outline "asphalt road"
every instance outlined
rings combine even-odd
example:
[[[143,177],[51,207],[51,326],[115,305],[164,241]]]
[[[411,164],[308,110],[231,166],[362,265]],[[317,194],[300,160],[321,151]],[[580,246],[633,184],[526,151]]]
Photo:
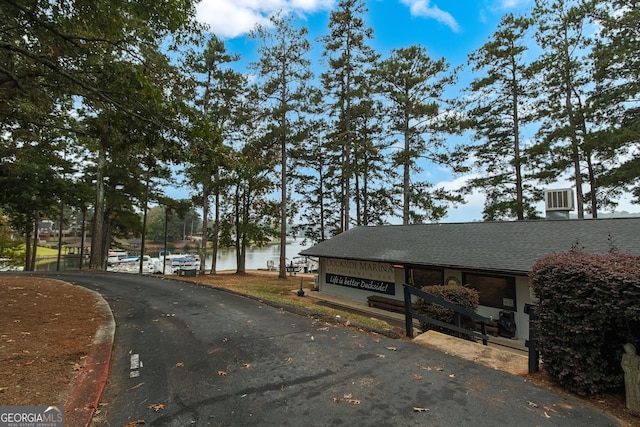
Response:
[[[93,420],[93,426],[123,426],[142,419],[149,426],[375,426],[381,425],[419,426],[616,426],[614,420],[573,398],[556,394],[507,373],[493,370],[405,340],[396,340],[322,322],[288,312],[242,296],[176,280],[127,274],[71,272],[45,275],[89,288],[101,294],[111,307],[117,326],[108,382],[101,399],[102,404]]]

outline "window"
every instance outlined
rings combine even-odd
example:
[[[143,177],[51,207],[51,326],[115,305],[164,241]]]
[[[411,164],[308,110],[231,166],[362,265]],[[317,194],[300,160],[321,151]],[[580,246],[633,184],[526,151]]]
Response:
[[[432,269],[412,268],[408,268],[408,283],[412,285],[420,288],[424,286],[435,285],[442,285],[444,281],[444,274],[443,270]]]
[[[475,289],[479,292],[479,304],[483,306],[493,307],[506,310],[516,311],[517,307],[516,302],[515,277],[481,275],[479,274],[463,273],[463,284]]]

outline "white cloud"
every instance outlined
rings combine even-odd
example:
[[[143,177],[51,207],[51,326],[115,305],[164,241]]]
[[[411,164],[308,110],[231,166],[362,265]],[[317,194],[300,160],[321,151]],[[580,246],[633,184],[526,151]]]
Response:
[[[440,222],[465,222],[478,221],[482,220],[482,211],[484,207],[485,200],[485,196],[478,191],[473,191],[472,193],[465,196],[465,204],[454,207],[449,207],[447,216]],[[442,188],[446,190],[453,191],[457,190],[466,185],[469,180],[479,176],[476,174],[470,174],[454,178],[448,181],[441,181],[435,184],[433,188]]]
[[[410,8],[410,11],[413,16],[421,16],[431,18],[448,26],[455,32],[460,32],[460,26],[451,14],[442,10],[435,5],[431,6],[430,4],[430,0],[401,0],[401,2]]]
[[[512,9],[521,7],[529,4],[531,0],[500,0],[500,8],[503,9]]]
[[[202,0],[197,6],[197,17],[200,22],[208,24],[212,32],[222,38],[234,38],[246,34],[254,28],[256,24],[268,25],[270,16],[279,11],[290,12],[300,14],[311,13],[321,10],[330,10],[333,6],[336,0]]]

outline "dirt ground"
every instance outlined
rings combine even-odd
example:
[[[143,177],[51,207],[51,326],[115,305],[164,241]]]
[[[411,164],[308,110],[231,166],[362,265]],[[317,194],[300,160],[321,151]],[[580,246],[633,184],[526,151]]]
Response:
[[[0,406],[51,405],[63,405],[72,390],[76,377],[83,367],[84,361],[98,327],[103,322],[95,307],[95,295],[88,290],[58,281],[39,278],[0,276]]]
[[[47,405],[61,405],[66,401],[74,385],[76,378],[83,368],[85,359],[96,332],[103,319],[96,308],[94,294],[86,289],[54,280],[16,276],[0,276],[0,406]],[[588,397],[587,400],[595,406],[617,418],[622,426],[640,425],[640,418],[633,417],[627,412],[623,393]],[[213,285],[222,281],[233,283],[230,287],[246,280],[255,280],[257,274],[238,275],[232,274],[219,274],[215,278],[208,276],[191,279]],[[556,387],[542,372],[533,376],[521,375],[524,379],[555,390],[560,393],[569,394]]]

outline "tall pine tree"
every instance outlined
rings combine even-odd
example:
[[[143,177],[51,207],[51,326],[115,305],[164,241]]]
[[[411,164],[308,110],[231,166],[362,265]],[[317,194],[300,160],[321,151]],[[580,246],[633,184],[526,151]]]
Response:
[[[292,17],[280,14],[271,18],[272,28],[258,26],[251,35],[260,41],[258,62],[253,65],[259,76],[269,124],[271,141],[279,152],[281,173],[280,180],[281,193],[280,226],[280,265],[279,278],[286,278],[286,242],[287,234],[289,175],[287,168],[289,144],[299,138],[297,130],[292,124],[304,113],[310,92],[309,82],[312,76],[308,54],[312,47],[307,39],[308,29],[304,27],[296,29]]]
[[[476,144],[465,144],[457,148],[459,157],[472,160],[473,165],[480,171],[477,177],[470,180],[467,186],[469,190],[479,189],[486,196],[483,216],[485,220],[515,219],[520,220],[536,218],[537,214],[534,204],[537,200],[535,189],[525,175],[527,159],[523,149],[523,127],[533,120],[532,105],[535,95],[526,56],[527,50],[526,41],[531,23],[530,19],[509,14],[503,17],[496,31],[488,42],[469,55],[469,64],[476,77],[467,88],[468,97],[464,97],[467,110],[465,114],[466,120],[464,127],[472,131]]]
[[[457,197],[441,189],[432,190],[432,184],[424,181],[414,181],[421,168],[417,161],[426,161],[432,164],[440,164],[443,160],[444,141],[439,132],[438,118],[445,102],[443,94],[446,88],[455,81],[455,75],[449,71],[449,66],[444,58],[434,60],[429,57],[425,48],[418,45],[392,50],[390,56],[379,64],[377,71],[380,93],[386,98],[388,123],[391,134],[399,136],[400,148],[394,156],[393,168],[398,167],[402,170],[402,212],[403,224],[420,223],[426,220],[438,220],[446,214],[446,204],[441,204],[443,200],[447,202],[456,201]]]
[[[321,77],[334,127],[328,147],[340,155],[340,163],[338,177],[340,183],[339,187],[340,217],[340,231],[347,231],[352,223],[351,214],[353,167],[355,106],[362,95],[360,91],[363,87],[360,83],[365,77],[366,70],[371,67],[375,57],[372,50],[367,43],[373,36],[373,30],[365,25],[364,16],[367,11],[364,1],[358,0],[340,0],[330,15],[329,34],[321,38],[324,45],[323,57],[326,61],[328,69]]]
[[[583,186],[585,175],[591,187],[590,190],[593,195],[591,209],[593,217],[597,216],[597,193],[596,172],[593,166],[592,147],[589,143],[590,134],[586,102],[592,81],[591,65],[587,57],[593,40],[588,25],[589,3],[572,0],[536,0],[533,16],[537,27],[536,38],[543,51],[541,56],[534,64],[540,78],[540,86],[544,92],[540,94],[537,110],[542,121],[538,135],[539,141],[533,152],[539,155],[548,155],[548,161],[544,175],[551,179],[556,178],[571,168],[571,178],[575,183],[578,218],[584,218],[585,199]]]
[[[594,13],[601,25],[600,36],[594,50],[595,74],[596,90],[592,101],[597,112],[597,118],[604,127],[596,134],[601,145],[600,155],[607,164],[607,170],[600,178],[600,185],[605,188],[612,197],[617,197],[624,192],[631,191],[634,197],[634,203],[640,203],[640,158],[637,153],[640,148],[640,109],[638,102],[640,91],[640,2],[623,0],[599,0]]]

